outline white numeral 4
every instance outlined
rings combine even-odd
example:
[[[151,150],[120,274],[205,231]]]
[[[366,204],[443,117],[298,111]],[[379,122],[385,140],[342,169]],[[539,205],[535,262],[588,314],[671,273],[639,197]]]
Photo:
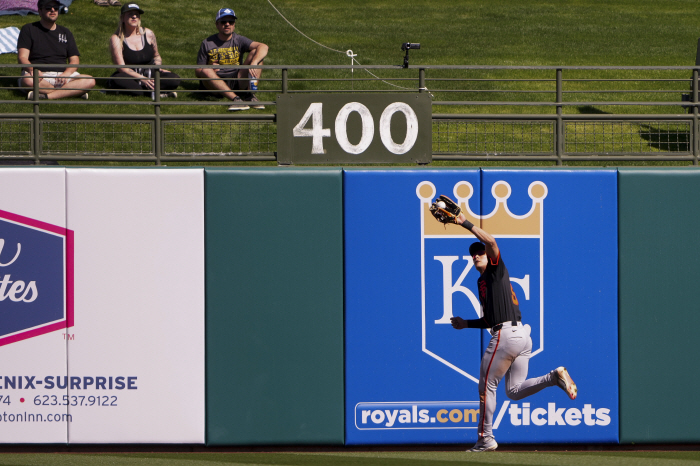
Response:
[[[312,154],[322,154],[326,153],[323,147],[323,138],[332,136],[330,128],[323,128],[322,103],[312,103],[297,125],[293,129],[293,136],[298,137],[312,137]],[[312,116],[313,116],[311,129],[306,129],[305,127]]]

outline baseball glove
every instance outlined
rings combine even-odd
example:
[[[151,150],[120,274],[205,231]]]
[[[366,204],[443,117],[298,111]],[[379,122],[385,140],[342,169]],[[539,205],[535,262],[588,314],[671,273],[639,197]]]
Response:
[[[447,196],[441,195],[434,201],[430,207],[431,214],[440,222],[444,224],[455,223],[457,218],[461,212],[461,208]]]

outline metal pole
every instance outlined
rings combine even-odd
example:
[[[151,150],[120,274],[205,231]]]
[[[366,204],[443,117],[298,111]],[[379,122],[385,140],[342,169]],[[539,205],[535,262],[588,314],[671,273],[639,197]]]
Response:
[[[562,156],[564,152],[564,123],[562,117],[562,105],[561,105],[563,98],[562,83],[563,85],[562,76],[562,69],[556,69],[556,104],[557,102],[556,110],[557,114],[555,143],[557,159],[557,165],[562,165]]]
[[[32,75],[33,89],[33,133],[33,141],[34,145],[33,149],[34,161],[35,165],[40,165],[41,143],[41,130],[40,132],[41,124],[40,120],[39,97],[40,99],[39,90],[39,81],[40,79],[35,68]]]
[[[693,161],[693,165],[698,166],[699,144],[698,138],[699,133],[698,120],[699,122],[698,95],[698,69],[693,69],[692,88],[693,115],[692,143],[692,150],[694,158]]]
[[[285,67],[285,69],[282,69],[282,93],[285,94],[288,92],[288,71]]]
[[[419,68],[419,92],[421,93],[425,92],[426,87],[425,84],[425,69],[421,68],[420,70]]]
[[[159,104],[160,100],[160,69],[156,68],[155,70],[154,83],[154,100],[156,103],[154,106],[155,115],[154,130],[155,134],[154,141],[154,152],[156,159],[156,165],[161,166],[161,160],[163,144],[162,137],[161,108]]]

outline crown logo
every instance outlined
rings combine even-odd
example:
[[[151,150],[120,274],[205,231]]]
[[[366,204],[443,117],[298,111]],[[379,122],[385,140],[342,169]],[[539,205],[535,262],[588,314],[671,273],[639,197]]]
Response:
[[[494,236],[506,236],[515,235],[519,237],[538,237],[542,235],[543,227],[543,201],[548,192],[546,185],[540,181],[535,181],[528,186],[528,194],[532,201],[532,205],[530,211],[524,215],[515,215],[508,208],[507,201],[511,194],[511,187],[506,181],[497,181],[492,185],[491,192],[496,201],[496,206],[492,212],[481,216],[474,214],[468,203],[474,194],[474,188],[469,182],[461,181],[454,185],[453,193],[455,201],[461,208],[464,214],[469,221],[485,230]],[[430,213],[429,207],[437,193],[435,186],[430,181],[422,181],[416,188],[417,195],[421,201],[421,211],[423,234],[428,237],[475,237],[472,233],[459,225],[449,224],[444,226],[435,220]]]

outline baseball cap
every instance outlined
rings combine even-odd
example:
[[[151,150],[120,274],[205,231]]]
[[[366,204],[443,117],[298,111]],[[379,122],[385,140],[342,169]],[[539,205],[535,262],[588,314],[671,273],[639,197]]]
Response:
[[[138,14],[143,14],[144,12],[137,4],[133,3],[127,3],[122,6],[121,10],[121,14],[123,14],[128,11],[136,10],[140,13]]]
[[[59,1],[57,0],[38,0],[37,7],[38,10],[42,9],[48,5],[55,4],[60,6],[61,5]]]
[[[479,242],[475,242],[470,245],[469,250],[470,256],[472,256],[477,252],[485,251],[485,246],[483,243]]]
[[[223,8],[218,11],[218,12],[216,16],[216,21],[219,21],[221,18],[226,17],[232,17],[237,20],[237,17],[233,9],[227,8]]]

